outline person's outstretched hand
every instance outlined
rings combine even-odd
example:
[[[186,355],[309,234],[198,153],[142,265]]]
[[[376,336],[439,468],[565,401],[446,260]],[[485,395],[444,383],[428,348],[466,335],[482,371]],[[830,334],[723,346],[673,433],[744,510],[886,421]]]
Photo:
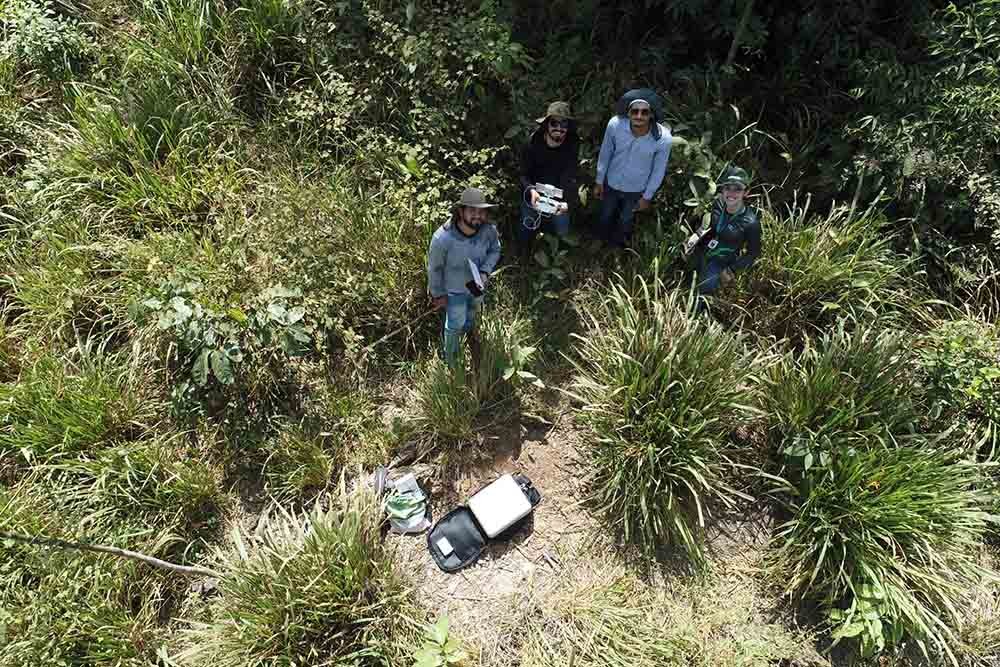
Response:
[[[432,297],[431,301],[432,305],[435,310],[439,310],[445,308],[447,303],[447,296],[441,296],[439,297]]]
[[[651,205],[651,201],[644,198],[640,198],[636,210],[642,212],[640,211],[645,211],[649,209]]]
[[[594,196],[599,200],[603,198],[604,188],[603,184],[595,184],[594,189]]]

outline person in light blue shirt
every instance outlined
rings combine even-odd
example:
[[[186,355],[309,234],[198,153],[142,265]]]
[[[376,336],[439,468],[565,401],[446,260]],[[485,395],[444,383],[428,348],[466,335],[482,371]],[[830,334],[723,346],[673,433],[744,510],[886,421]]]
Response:
[[[443,326],[442,349],[444,358],[451,366],[458,363],[463,335],[468,335],[474,365],[478,366],[479,346],[474,327],[485,287],[499,260],[501,252],[499,236],[496,226],[487,220],[487,210],[495,205],[486,202],[483,192],[476,188],[466,188],[450,220],[436,230],[430,243],[427,262],[428,288],[434,309],[445,310]]]
[[[614,247],[625,247],[630,240],[635,212],[647,210],[665,175],[671,144],[670,128],[659,122],[659,99],[653,91],[646,89],[628,91],[619,102],[619,112],[609,120],[599,154],[594,195],[602,201],[598,230],[599,237]]]

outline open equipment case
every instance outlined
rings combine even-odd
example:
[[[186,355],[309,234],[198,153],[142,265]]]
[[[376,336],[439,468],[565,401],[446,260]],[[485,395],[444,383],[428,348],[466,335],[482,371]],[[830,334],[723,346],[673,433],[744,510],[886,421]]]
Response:
[[[470,498],[467,505],[458,507],[441,518],[428,533],[428,547],[437,565],[445,572],[455,572],[475,563],[489,541],[511,534],[517,530],[540,502],[542,497],[526,476],[505,474],[479,491]]]

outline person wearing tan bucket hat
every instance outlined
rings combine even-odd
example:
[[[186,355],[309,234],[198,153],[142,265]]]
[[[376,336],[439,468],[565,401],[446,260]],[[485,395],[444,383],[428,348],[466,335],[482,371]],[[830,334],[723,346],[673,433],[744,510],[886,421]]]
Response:
[[[465,189],[453,210],[450,220],[436,230],[430,243],[427,264],[429,294],[435,309],[444,310],[441,356],[452,366],[459,362],[462,335],[468,335],[474,363],[478,363],[478,340],[475,334],[475,324],[489,278],[500,258],[501,247],[497,227],[488,221],[487,211],[496,205],[487,201],[481,189],[469,187]]]
[[[570,223],[569,204],[576,193],[579,163],[578,152],[579,142],[576,123],[568,103],[564,101],[554,101],[549,104],[545,115],[535,120],[538,126],[522,149],[521,156],[520,183],[522,188],[519,224],[516,225],[516,235],[522,250],[527,254],[533,241],[541,229],[549,230],[562,237],[568,232]],[[564,193],[564,202],[559,213],[544,216],[535,208],[541,194],[531,186],[545,184],[561,189]]]

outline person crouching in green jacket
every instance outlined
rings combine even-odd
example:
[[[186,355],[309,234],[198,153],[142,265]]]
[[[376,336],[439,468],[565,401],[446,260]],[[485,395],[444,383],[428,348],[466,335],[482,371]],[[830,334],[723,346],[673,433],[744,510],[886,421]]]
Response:
[[[499,260],[501,249],[497,227],[487,220],[487,210],[495,205],[486,202],[483,192],[476,188],[466,188],[453,212],[451,219],[436,230],[430,243],[427,264],[429,293],[435,309],[444,310],[442,351],[445,362],[456,366],[460,357],[462,336],[468,333],[474,364],[478,365],[478,340],[474,328],[486,285]]]
[[[719,196],[711,209],[710,232],[711,239],[704,250],[699,270],[698,286],[699,298],[699,310],[704,308],[704,296],[712,294],[722,285],[726,285],[733,280],[737,272],[751,268],[761,253],[762,231],[757,212],[744,203],[749,183],[749,177],[746,171],[738,167],[730,167],[724,174],[720,182]]]

